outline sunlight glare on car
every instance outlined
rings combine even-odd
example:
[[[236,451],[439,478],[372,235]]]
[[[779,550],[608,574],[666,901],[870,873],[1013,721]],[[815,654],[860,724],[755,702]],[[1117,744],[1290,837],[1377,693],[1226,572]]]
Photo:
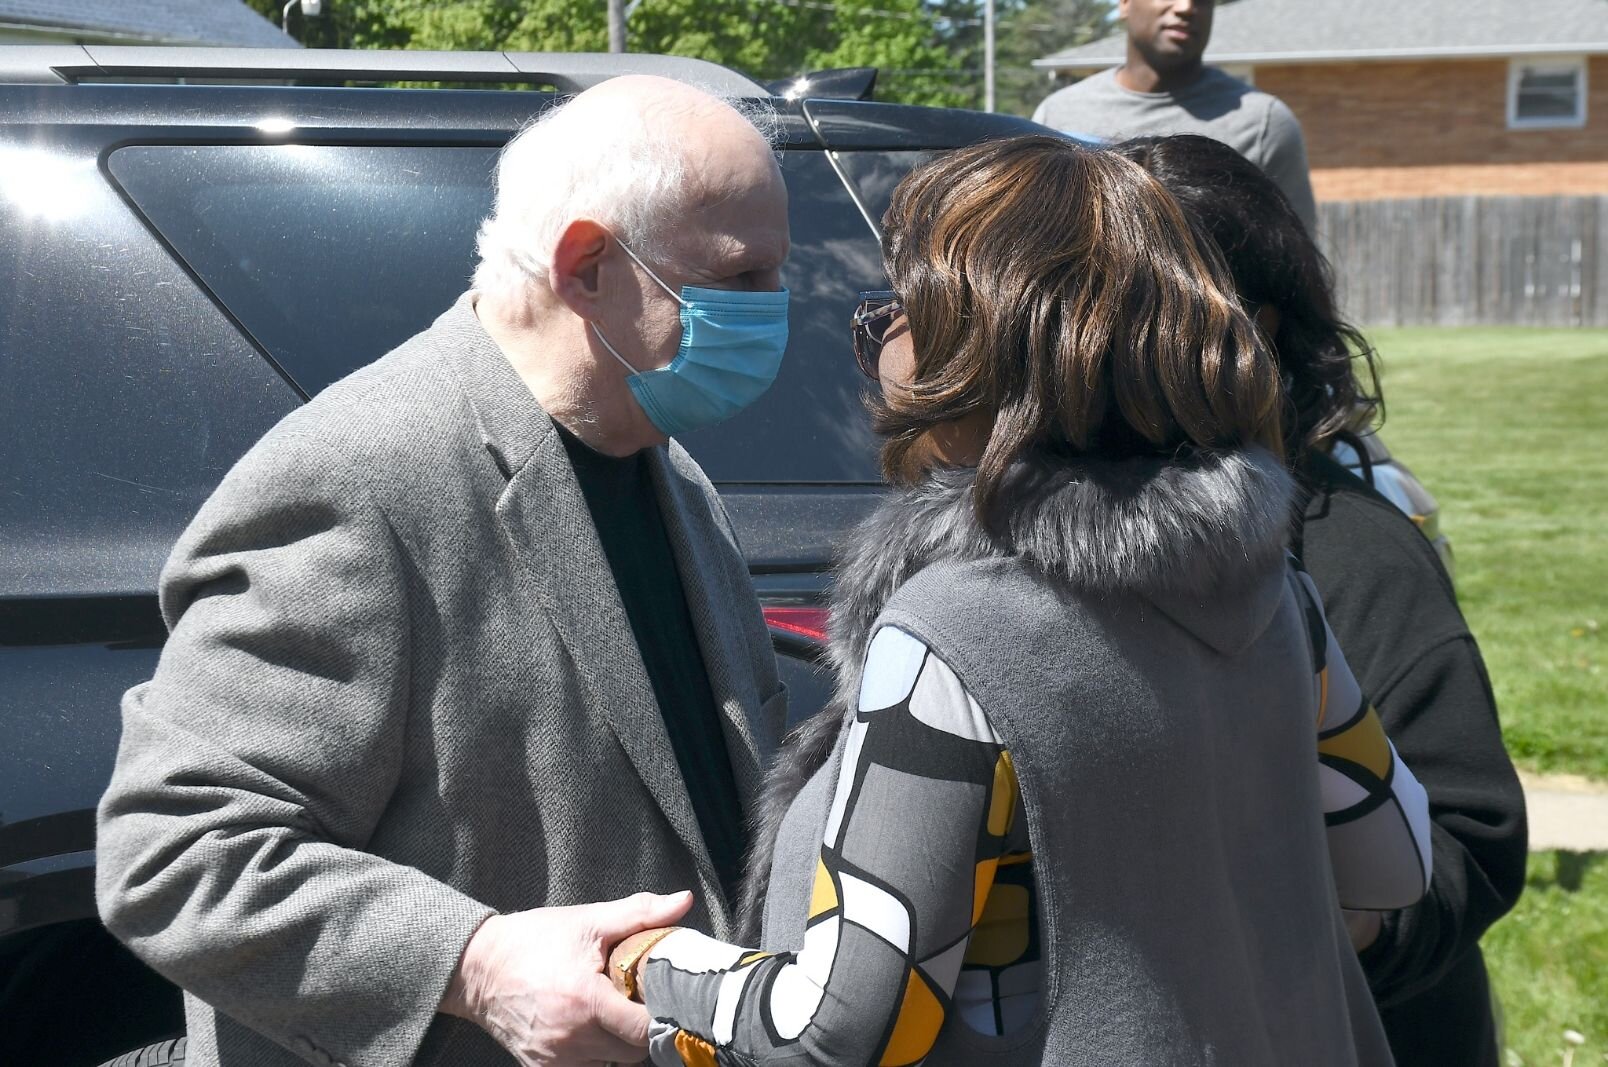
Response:
[[[92,160],[62,158],[56,154],[36,149],[0,147],[0,199],[24,216],[51,222],[67,221],[84,213],[96,192],[96,168]]]
[[[271,136],[282,136],[288,134],[297,128],[297,124],[289,119],[278,116],[272,116],[261,119],[253,125],[261,133]]]

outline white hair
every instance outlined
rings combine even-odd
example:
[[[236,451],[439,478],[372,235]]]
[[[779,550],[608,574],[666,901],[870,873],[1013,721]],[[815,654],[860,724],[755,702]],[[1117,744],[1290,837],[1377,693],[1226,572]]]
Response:
[[[559,239],[568,224],[583,217],[598,222],[633,249],[647,256],[666,226],[677,221],[685,210],[689,187],[683,108],[617,108],[602,122],[597,108],[573,107],[573,101],[549,109],[511,140],[500,155],[495,176],[496,194],[492,213],[481,225],[477,239],[478,263],[472,280],[475,289],[507,299],[522,299],[530,282],[544,281]],[[727,98],[712,94],[746,118],[772,145],[780,123],[774,111],[761,101]]]

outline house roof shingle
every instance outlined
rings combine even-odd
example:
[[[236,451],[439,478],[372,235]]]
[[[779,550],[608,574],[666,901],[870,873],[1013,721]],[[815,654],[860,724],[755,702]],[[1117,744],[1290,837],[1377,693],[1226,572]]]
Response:
[[[239,0],[0,0],[0,23],[127,38],[129,43],[195,44],[253,47],[297,47],[297,43]]]
[[[1357,59],[1414,58],[1608,52],[1608,0],[1356,0],[1240,0],[1217,8],[1207,59],[1215,64]],[[1120,33],[1033,61],[1035,67],[1057,69],[1101,69],[1123,61],[1126,37]]]

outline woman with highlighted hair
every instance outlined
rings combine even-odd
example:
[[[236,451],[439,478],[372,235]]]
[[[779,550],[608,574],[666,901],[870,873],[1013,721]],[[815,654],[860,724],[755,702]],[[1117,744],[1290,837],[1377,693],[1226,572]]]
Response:
[[[1281,458],[1282,391],[1277,367],[1235,299],[1220,259],[1155,179],[1121,156],[1044,135],[962,149],[913,173],[895,191],[883,251],[892,290],[865,295],[852,323],[861,367],[881,385],[872,407],[893,492],[848,548],[834,593],[831,654],[840,679],[836,704],[790,737],[771,781],[751,867],[751,948],[682,930],[649,931],[626,940],[611,954],[610,972],[652,1015],[655,1064],[1148,1064],[1387,1065],[1391,1058],[1335,899],[1350,909],[1396,908],[1420,898],[1430,878],[1424,796],[1391,748],[1329,633],[1315,591],[1285,551],[1293,484]]]

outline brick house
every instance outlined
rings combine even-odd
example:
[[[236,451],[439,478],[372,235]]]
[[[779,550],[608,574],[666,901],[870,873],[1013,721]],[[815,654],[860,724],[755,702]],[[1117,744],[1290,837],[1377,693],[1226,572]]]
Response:
[[[1239,0],[1218,5],[1207,60],[1287,102],[1304,126],[1315,194],[1320,201],[1357,201],[1468,196],[1585,196],[1608,194],[1608,0]],[[1126,39],[1120,34],[1034,61],[1056,81],[1071,81],[1122,62]]]
[[[0,44],[57,44],[200,45],[254,47],[299,47],[297,43],[240,0],[0,0]]]

